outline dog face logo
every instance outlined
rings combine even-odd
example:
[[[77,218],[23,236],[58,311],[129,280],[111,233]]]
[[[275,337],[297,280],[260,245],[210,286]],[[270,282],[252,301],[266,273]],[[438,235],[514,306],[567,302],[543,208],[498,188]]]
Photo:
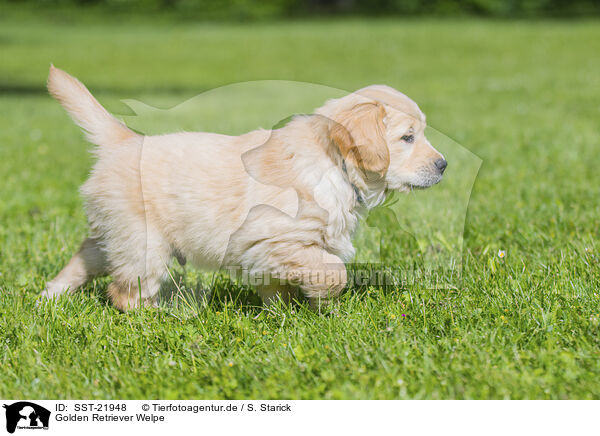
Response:
[[[24,402],[17,402],[10,405],[2,405],[6,410],[6,428],[9,433],[14,433],[17,428],[22,429],[48,429],[50,416],[51,412],[48,410],[34,403],[22,401]]]

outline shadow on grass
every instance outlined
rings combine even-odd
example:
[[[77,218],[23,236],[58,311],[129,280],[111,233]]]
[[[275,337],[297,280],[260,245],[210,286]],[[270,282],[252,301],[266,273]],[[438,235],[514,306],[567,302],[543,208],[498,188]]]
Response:
[[[225,275],[220,273],[213,273],[210,280],[206,280],[206,275],[198,274],[194,271],[189,274],[185,272],[171,270],[169,279],[165,282],[161,288],[159,299],[159,306],[165,307],[169,310],[179,312],[183,315],[192,316],[198,316],[203,311],[207,309],[214,311],[222,311],[226,306],[239,308],[242,312],[255,315],[261,312],[263,308],[261,299],[252,288],[235,282]]]

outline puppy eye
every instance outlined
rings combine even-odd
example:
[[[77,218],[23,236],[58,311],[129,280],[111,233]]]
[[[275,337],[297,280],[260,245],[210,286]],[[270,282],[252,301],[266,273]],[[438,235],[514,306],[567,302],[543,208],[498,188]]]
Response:
[[[414,139],[414,135],[405,135],[401,137],[401,141],[402,140],[406,142],[411,144],[414,143],[415,137]]]

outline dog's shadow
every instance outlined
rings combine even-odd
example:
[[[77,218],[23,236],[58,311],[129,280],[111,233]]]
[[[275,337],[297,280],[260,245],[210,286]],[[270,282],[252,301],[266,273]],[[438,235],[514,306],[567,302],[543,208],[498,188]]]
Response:
[[[208,308],[215,311],[221,311],[226,306],[234,306],[249,314],[257,314],[263,310],[262,301],[256,292],[251,288],[233,280],[224,272],[205,273],[187,268],[169,269],[169,277],[161,287],[158,298],[158,305],[170,311],[178,312],[185,316],[196,316]]]

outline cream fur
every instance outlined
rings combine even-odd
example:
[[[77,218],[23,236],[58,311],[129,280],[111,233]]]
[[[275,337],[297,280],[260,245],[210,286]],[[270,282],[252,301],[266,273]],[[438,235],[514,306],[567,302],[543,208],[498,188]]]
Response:
[[[153,303],[173,256],[205,268],[241,267],[271,280],[256,287],[267,304],[279,296],[290,301],[299,289],[316,306],[339,294],[347,281],[345,265],[354,255],[352,235],[363,212],[381,203],[390,189],[407,190],[427,187],[441,180],[442,172],[434,163],[443,158],[424,138],[425,118],[414,102],[394,89],[380,85],[368,87],[342,98],[328,101],[312,115],[295,117],[284,127],[275,131],[257,130],[237,137],[210,133],[178,133],[156,136],[143,136],[133,132],[106,111],[77,79],[51,65],[48,81],[48,90],[66,109],[96,147],[94,151],[97,159],[90,176],[82,188],[91,234],[66,267],[47,286],[43,296],[53,298],[66,290],[73,291],[96,275],[111,274],[113,281],[107,290],[112,302],[122,310]],[[411,144],[401,138],[412,131],[416,140]]]

